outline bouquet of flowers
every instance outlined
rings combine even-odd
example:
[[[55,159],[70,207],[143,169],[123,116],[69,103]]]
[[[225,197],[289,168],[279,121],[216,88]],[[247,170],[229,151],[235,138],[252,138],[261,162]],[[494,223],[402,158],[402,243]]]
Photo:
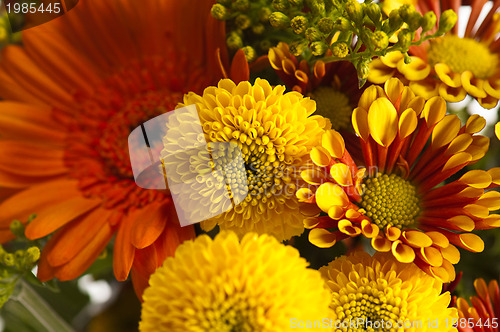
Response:
[[[5,331],[142,331],[242,332],[311,330],[342,331],[500,331],[500,263],[500,177],[498,105],[500,94],[500,1],[464,0],[364,0],[151,0],[5,1],[1,4],[0,41],[0,297],[2,325]]]

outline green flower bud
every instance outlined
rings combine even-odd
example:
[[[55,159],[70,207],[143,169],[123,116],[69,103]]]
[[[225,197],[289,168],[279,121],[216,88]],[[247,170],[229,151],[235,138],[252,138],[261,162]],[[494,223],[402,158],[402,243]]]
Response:
[[[408,25],[410,29],[410,30],[415,31],[419,28],[422,20],[422,15],[419,13],[415,11],[409,15],[408,21],[406,22]]]
[[[306,17],[302,16],[295,16],[291,21],[291,27],[294,32],[294,33],[299,34],[303,33],[307,27],[308,23],[308,21]]]
[[[389,38],[385,32],[376,30],[371,36],[371,41],[375,48],[380,49],[384,49],[388,47],[389,43]]]
[[[402,29],[398,34],[398,40],[397,45],[406,50],[409,48],[414,37],[414,33],[408,29]]]
[[[334,28],[335,27],[335,23],[334,22],[331,18],[327,17],[323,17],[325,18],[320,19],[317,26],[320,31],[325,34],[330,34]]]
[[[232,8],[237,11],[244,12],[249,10],[250,6],[249,0],[237,0],[232,4]]]
[[[311,43],[310,48],[313,55],[317,56],[321,56],[327,51],[328,47],[324,42],[320,41],[316,41],[316,42]]]
[[[406,64],[410,64],[412,60],[410,56],[407,54],[409,53],[405,53],[404,56],[404,63]]]
[[[380,22],[382,18],[381,10],[379,5],[375,3],[371,3],[366,6],[366,13],[370,19],[374,24],[376,24]]]
[[[270,24],[275,28],[280,29],[285,29],[289,27],[290,25],[290,19],[284,14],[280,12],[273,12],[270,17],[269,20]]]
[[[457,15],[452,9],[448,9],[441,14],[439,21],[439,25],[438,32],[442,33],[443,34],[451,30],[455,25],[458,19]]]
[[[225,20],[227,17],[227,10],[223,5],[219,4],[214,4],[211,9],[211,14],[215,19],[220,20]]]
[[[261,22],[265,23],[269,22],[270,17],[272,13],[271,9],[267,7],[264,7],[260,9],[258,13],[259,19]]]
[[[289,44],[289,49],[291,53],[295,56],[300,56],[306,50],[307,46],[308,45],[302,42],[296,41]]]
[[[396,31],[399,29],[400,29],[404,22],[400,15],[399,14],[398,10],[394,9],[396,10],[392,10],[389,15],[389,25],[391,29],[391,31]]]
[[[405,4],[401,6],[400,6],[398,10],[399,10],[399,14],[401,18],[402,18],[404,22],[408,23],[409,19],[410,21],[410,17],[415,11],[415,7],[409,4]]]
[[[252,26],[252,32],[258,35],[263,34],[265,31],[265,26],[263,25],[264,24],[258,23]]]
[[[303,0],[288,0],[289,4],[292,6],[301,7],[299,8],[303,7]]]
[[[246,46],[242,48],[242,49],[245,54],[246,59],[249,63],[255,60],[257,54],[253,47],[249,46]]]
[[[311,10],[312,13],[317,16],[324,16],[326,12],[325,8],[325,4],[323,0],[308,0],[308,6]]]
[[[243,47],[243,43],[242,39],[237,33],[233,32],[232,33],[231,32],[226,40],[226,43],[229,49],[232,50],[237,50]]]
[[[345,9],[350,19],[356,23],[360,24],[362,23],[364,14],[363,13],[363,8],[361,4],[358,1],[354,0],[348,0],[345,4]]]
[[[430,11],[425,14],[424,15],[421,20],[422,32],[426,32],[431,30],[436,24],[437,22],[437,18],[435,13],[431,11]]]
[[[341,31],[348,31],[352,28],[351,23],[351,22],[343,17],[339,17],[335,22],[335,26],[334,28]]]
[[[26,252],[27,260],[32,264],[39,260],[40,256],[40,250],[38,247],[34,246],[29,248],[28,248]]]
[[[252,22],[251,23],[251,19],[246,15],[242,14],[240,15],[238,15],[235,19],[235,23],[238,28],[244,30],[250,27]]]
[[[25,228],[23,224],[18,220],[15,220],[11,222],[10,227],[11,232],[17,237],[20,238],[24,238],[24,234]]]
[[[349,49],[347,44],[343,42],[336,42],[332,47],[332,52],[335,57],[342,58],[346,57],[349,53]]]
[[[268,51],[273,45],[270,40],[265,39],[261,41],[260,40],[259,46],[261,50],[267,53]]]
[[[9,266],[14,266],[15,262],[15,259],[13,254],[9,253],[5,253],[2,258],[2,261],[4,265]]]
[[[273,0],[272,3],[273,8],[277,11],[285,12],[288,8],[288,1],[286,0]]]
[[[369,67],[368,65],[369,61],[360,61],[356,67],[357,72],[358,76],[358,80],[359,79],[363,81],[366,81],[367,77],[368,79],[369,71]]]
[[[307,40],[312,41],[310,42],[317,41],[323,39],[323,37],[321,33],[315,28],[308,28],[305,33],[305,36]]]

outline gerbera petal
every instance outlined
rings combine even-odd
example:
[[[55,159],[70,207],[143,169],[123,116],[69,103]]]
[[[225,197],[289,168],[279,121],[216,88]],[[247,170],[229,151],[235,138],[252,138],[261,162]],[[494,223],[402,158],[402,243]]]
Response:
[[[102,202],[98,199],[87,199],[83,197],[75,197],[64,202],[44,209],[39,212],[36,217],[26,228],[25,234],[27,238],[32,239],[40,238],[53,232],[62,226],[87,212],[94,208]],[[57,210],[57,214],[53,212]]]
[[[166,224],[171,221],[167,218],[168,209],[173,208],[171,202],[161,204],[154,204],[149,206],[148,209],[143,209],[141,214],[134,220],[131,232],[131,240],[133,245],[138,249],[142,249],[152,244],[156,240],[163,230]]]
[[[36,144],[12,141],[0,141],[0,161],[1,159],[0,169],[15,174],[31,176],[46,176],[48,177],[62,174],[68,171],[64,162],[64,151],[59,149],[49,148],[45,146]]]
[[[43,107],[35,107],[21,103],[6,101],[0,102],[0,130],[3,139],[37,142],[39,144],[47,144],[61,146],[65,136],[64,131],[58,130],[57,125],[51,120],[50,109]]]
[[[83,274],[92,264],[102,252],[104,250],[111,239],[114,233],[112,229],[108,224],[104,224],[102,228],[98,231],[87,245],[84,250],[79,251],[69,262],[55,269],[55,276],[62,281],[66,281],[74,279]]]
[[[40,211],[48,206],[53,206],[62,200],[68,200],[80,194],[77,188],[77,181],[71,180],[59,180],[34,186],[18,193],[7,199],[0,204],[0,228],[4,229],[8,229],[12,220],[17,219],[24,221],[32,214]]]
[[[120,224],[115,240],[113,259],[113,271],[118,281],[122,281],[126,280],[133,263],[135,253],[135,249],[131,242],[131,230],[137,217],[142,212],[141,210],[137,210],[130,213]]]
[[[102,209],[96,209],[87,215],[81,217],[74,221],[69,226],[63,227],[58,233],[56,242],[51,246],[51,250],[47,252],[47,260],[51,266],[59,266],[67,263],[75,257],[81,250],[86,250],[87,246],[93,239],[100,229],[106,226],[108,220],[112,213],[112,210]],[[78,241],[74,240],[78,237]]]

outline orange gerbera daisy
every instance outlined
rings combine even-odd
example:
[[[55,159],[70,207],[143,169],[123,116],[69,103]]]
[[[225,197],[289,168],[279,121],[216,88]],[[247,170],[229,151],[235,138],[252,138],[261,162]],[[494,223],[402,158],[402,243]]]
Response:
[[[488,214],[500,207],[500,192],[484,190],[500,185],[500,167],[489,171],[471,170],[450,184],[438,185],[468,165],[482,159],[488,148],[490,139],[475,134],[485,126],[485,120],[478,116],[471,116],[464,127],[456,115],[446,115],[446,102],[440,97],[435,97],[427,101],[417,96],[394,77],[386,83],[384,89],[378,86],[370,86],[361,97],[358,108],[353,111],[352,121],[363,151],[365,168],[358,168],[345,146],[342,136],[334,130],[328,131],[322,136],[322,144],[311,151],[312,168],[303,171],[302,176],[312,187],[298,190],[297,195],[301,201],[315,203],[327,216],[307,219],[305,227],[310,228],[309,238],[312,243],[320,247],[331,247],[339,240],[360,235],[370,238],[373,248],[382,252],[392,252],[398,261],[405,263],[413,262],[425,271],[445,282],[453,280],[455,276],[453,265],[459,261],[460,255],[456,246],[474,252],[481,252],[485,247],[480,237],[469,232],[475,229],[495,228],[500,226],[500,216]]]
[[[26,220],[29,214],[36,213],[38,217],[26,227],[26,237],[35,240],[56,231],[43,250],[37,275],[42,281],[57,277],[66,280],[78,277],[91,265],[116,233],[114,248],[114,272],[117,280],[125,280],[131,272],[138,295],[147,284],[149,276],[183,240],[194,237],[193,226],[180,228],[169,192],[140,189],[135,185],[128,154],[127,139],[132,129],[153,117],[173,109],[187,91],[201,91],[221,77],[216,52],[217,48],[224,49],[224,26],[210,17],[211,0],[189,1],[82,0],[75,8],[62,17],[24,32],[23,47],[11,46],[4,50],[0,64],[0,95],[5,100],[0,103],[0,186],[19,190],[0,204],[0,241],[4,242],[13,238],[8,226],[13,219]]]
[[[439,17],[446,9],[453,9],[458,15],[461,5],[470,5],[471,11],[470,16],[457,15],[459,21],[465,20],[467,24],[464,36],[458,34],[458,22],[451,31],[441,37],[410,48],[411,63],[405,64],[403,55],[399,52],[394,52],[373,61],[368,80],[379,84],[394,76],[407,80],[413,91],[418,95],[428,98],[439,95],[449,102],[457,102],[463,100],[467,94],[477,99],[484,108],[494,108],[500,98],[500,40],[499,36],[500,28],[500,16],[496,12],[500,5],[497,1],[485,12],[486,16],[480,23],[478,18],[486,2],[481,0],[463,1],[428,0],[418,0],[415,7],[422,13],[432,10]]]
[[[497,280],[491,280],[487,285],[484,279],[480,278],[474,281],[474,286],[477,295],[470,297],[470,304],[463,298],[458,298],[457,303],[459,318],[457,322],[455,322],[459,332],[496,332],[500,331],[500,289]]]

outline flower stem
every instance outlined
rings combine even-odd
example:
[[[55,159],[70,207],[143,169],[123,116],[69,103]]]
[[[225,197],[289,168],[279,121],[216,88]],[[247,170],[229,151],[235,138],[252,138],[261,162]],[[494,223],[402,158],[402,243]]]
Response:
[[[22,280],[19,283],[20,289],[17,294],[12,296],[11,299],[17,301],[25,307],[39,322],[43,326],[50,332],[75,332],[68,323],[61,318],[46,302],[29,284]]]

